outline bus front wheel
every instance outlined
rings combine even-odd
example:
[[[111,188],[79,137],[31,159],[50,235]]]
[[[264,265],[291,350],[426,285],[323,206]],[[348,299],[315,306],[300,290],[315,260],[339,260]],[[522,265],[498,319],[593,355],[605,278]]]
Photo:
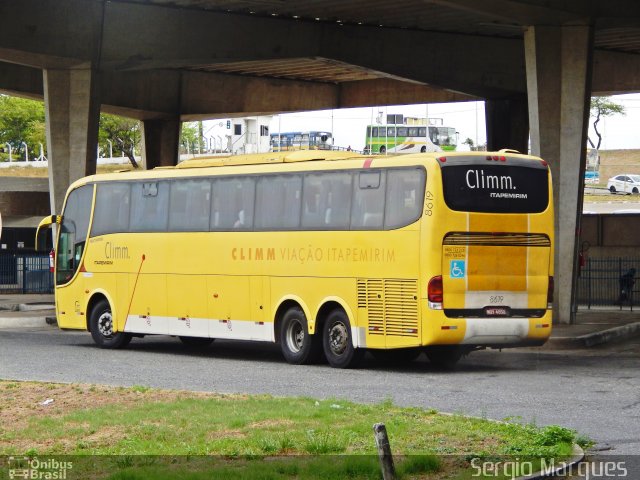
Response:
[[[305,364],[317,362],[320,358],[322,353],[321,345],[316,336],[309,334],[308,326],[306,316],[300,307],[293,307],[286,311],[282,319],[279,339],[282,353],[286,361],[291,364]]]
[[[422,146],[420,151],[421,153],[425,153],[426,151],[426,146]]]
[[[114,332],[113,327],[113,318],[111,308],[109,304],[106,300],[100,300],[92,310],[90,317],[90,332],[95,343],[101,348],[108,348],[112,349],[125,347],[131,341],[131,334],[123,332]]]
[[[357,366],[361,359],[364,353],[364,349],[357,349],[353,346],[351,326],[346,314],[341,310],[334,310],[328,317],[323,327],[323,349],[328,362],[333,368],[351,368]]]
[[[385,154],[386,152],[386,148],[385,146],[381,146],[379,150],[380,155],[381,154]]]

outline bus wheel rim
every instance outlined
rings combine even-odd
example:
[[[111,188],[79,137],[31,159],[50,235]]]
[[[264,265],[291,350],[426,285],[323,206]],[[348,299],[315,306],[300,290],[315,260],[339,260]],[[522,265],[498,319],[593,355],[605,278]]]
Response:
[[[101,335],[107,338],[111,337],[113,333],[113,325],[112,316],[108,311],[99,316],[98,323],[98,329]]]
[[[287,333],[286,338],[287,346],[290,351],[297,353],[302,349],[304,342],[304,337],[305,335],[303,327],[301,323],[297,321],[292,321],[289,325],[287,329]]]
[[[332,325],[329,331],[329,344],[332,352],[336,355],[342,355],[345,351],[347,349],[349,336],[347,330],[345,323],[339,322]]]

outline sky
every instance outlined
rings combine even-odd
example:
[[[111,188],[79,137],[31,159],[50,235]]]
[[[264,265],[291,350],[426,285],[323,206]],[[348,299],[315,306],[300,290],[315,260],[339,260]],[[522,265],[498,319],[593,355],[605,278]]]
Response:
[[[277,115],[271,121],[270,132],[274,133],[291,131],[324,130],[333,132],[334,145],[361,150],[365,145],[365,129],[367,124],[374,123],[380,111],[386,118],[386,114],[399,113],[408,116],[442,118],[444,126],[454,127],[459,133],[459,145],[469,137],[476,144],[486,144],[486,130],[484,112],[484,102],[457,102],[459,103],[406,105],[395,106],[358,108],[292,113]],[[602,149],[629,149],[640,148],[640,94],[625,94],[611,97],[618,103],[625,105],[626,115],[618,115],[607,118],[600,122],[600,130],[603,135]],[[590,135],[592,139],[596,138],[590,127]],[[466,146],[459,146],[459,150],[466,150]]]

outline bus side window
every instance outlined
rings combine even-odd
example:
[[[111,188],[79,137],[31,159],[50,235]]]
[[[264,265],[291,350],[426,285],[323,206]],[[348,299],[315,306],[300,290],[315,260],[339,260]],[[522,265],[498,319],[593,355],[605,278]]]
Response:
[[[387,178],[388,184],[385,208],[385,229],[399,228],[414,222],[420,217],[422,208],[425,186],[425,173],[423,169],[417,168],[389,169]]]
[[[197,179],[180,179],[171,181],[170,211],[169,214],[169,231],[207,231],[209,227],[211,182],[209,180]]]
[[[304,197],[302,217],[302,228],[343,230],[349,228],[349,215],[352,187],[351,172],[326,172],[324,173],[309,173],[304,176]]]
[[[256,190],[256,204],[257,208],[255,224],[257,228],[266,230],[293,229],[298,229],[300,224],[301,202],[302,176],[294,174],[286,175],[266,175],[258,179]]]
[[[226,231],[237,229],[250,229],[253,227],[254,215],[253,209],[255,192],[255,178],[228,177],[215,179],[212,183],[212,207],[210,229]]]
[[[160,232],[167,231],[169,203],[169,195],[170,191],[169,182],[164,181],[162,182],[142,182],[133,184],[131,194],[131,214],[130,231],[135,232]]]
[[[351,229],[380,229],[383,225],[383,218],[386,183],[386,171],[372,171],[358,173],[358,180],[355,184],[351,218]]]
[[[111,233],[127,232],[129,230],[130,198],[130,183],[97,183],[96,202],[92,227],[91,235],[96,236]]]

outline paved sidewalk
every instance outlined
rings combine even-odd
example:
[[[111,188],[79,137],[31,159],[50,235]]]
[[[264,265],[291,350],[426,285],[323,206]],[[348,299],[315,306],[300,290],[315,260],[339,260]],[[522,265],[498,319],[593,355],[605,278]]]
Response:
[[[49,325],[55,325],[55,303],[53,294],[6,294],[0,296],[0,328],[28,328],[43,327]]]
[[[551,339],[541,348],[554,350],[583,348],[587,348],[616,341],[621,341],[631,337],[640,336],[640,307],[632,312],[628,307],[621,309],[613,307],[608,309],[604,308],[596,308],[589,310],[579,310],[576,317],[576,323],[572,325],[554,324]],[[54,294],[28,294],[24,295],[16,294],[14,295],[0,295],[0,328],[25,328],[42,327],[55,324]]]
[[[551,337],[544,348],[560,349],[567,348],[586,348],[611,342],[618,341],[640,335],[640,309],[632,311],[628,308],[622,310],[613,307],[609,309],[601,308],[589,310],[578,310],[575,324],[567,325],[554,324]]]

